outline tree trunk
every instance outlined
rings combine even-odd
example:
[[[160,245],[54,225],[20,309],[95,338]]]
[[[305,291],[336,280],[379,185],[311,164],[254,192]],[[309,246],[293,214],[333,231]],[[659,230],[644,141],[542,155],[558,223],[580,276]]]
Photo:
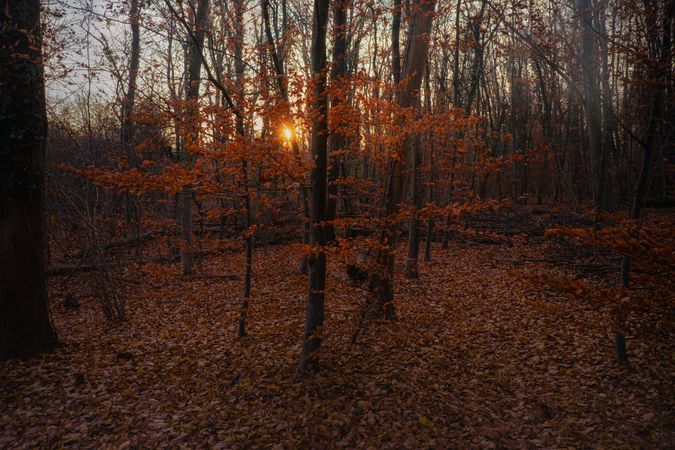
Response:
[[[459,57],[460,37],[460,20],[462,0],[457,0],[455,15],[455,45],[453,59],[453,105],[456,109],[461,107],[460,82]],[[454,188],[455,169],[454,171],[457,155],[456,143],[454,148],[451,160],[450,179],[450,185],[448,197],[448,206],[452,205]],[[446,224],[441,248],[446,249],[449,247],[450,233],[450,227],[452,220],[451,216],[449,212],[445,220]]]
[[[242,155],[241,170],[242,182],[244,193],[244,216],[245,238],[244,237],[246,260],[244,274],[244,281],[238,331],[238,337],[246,337],[246,323],[249,306],[252,280],[253,236],[251,232],[252,221],[251,202],[249,183],[249,170],[248,155]],[[234,26],[235,34],[233,38],[235,74],[239,91],[240,105],[245,94],[244,85],[245,66],[243,61],[244,29],[244,5],[243,0],[233,0],[234,10]],[[243,113],[240,109],[235,119],[237,137],[242,143],[245,141],[246,133]],[[247,148],[243,144],[241,148]]]
[[[401,15],[401,0],[394,0],[392,27],[391,41],[392,67],[393,80],[396,85],[400,84],[401,74],[400,49],[400,37]]]
[[[421,0],[416,0],[412,8],[414,13],[404,58],[404,64],[401,75],[402,85],[399,90],[398,105],[403,108],[414,108],[418,106],[420,89],[429,48],[429,44],[435,6],[435,1]],[[395,224],[389,224],[384,228],[381,239],[385,249],[378,258],[382,275],[378,277],[374,290],[387,319],[394,319],[393,288],[395,260],[393,253],[397,238]],[[406,186],[405,171],[411,164],[412,155],[407,141],[398,150],[403,152],[402,158],[391,157],[389,163],[384,201],[383,214],[388,219],[397,213],[399,205],[403,199]]]
[[[607,208],[606,189],[606,158],[602,141],[602,125],[598,77],[599,70],[597,44],[593,27],[593,8],[591,0],[578,0],[578,12],[582,26],[581,49],[581,62],[583,71],[584,91],[584,101],[587,131],[589,141],[592,177],[592,191],[595,208],[599,211],[603,211]]]
[[[311,174],[311,202],[310,244],[314,246],[313,253],[308,259],[308,293],[303,345],[299,370],[303,372],[316,367],[318,363],[318,353],[321,343],[321,334],[324,318],[325,283],[326,279],[326,256],[323,247],[326,243],[326,234],[324,225],[326,218],[327,175],[328,105],[326,94],[326,33],[328,18],[329,0],[315,0],[313,26],[311,57],[314,88],[314,97],[313,113],[315,117],[312,123],[311,146],[314,163]]]
[[[347,12],[351,5],[351,0],[336,0],[334,5],[333,36],[333,59],[331,69],[331,83],[340,89],[346,81],[347,69],[346,55],[348,40]],[[335,128],[329,137],[330,155],[330,182],[328,187],[327,210],[327,239],[329,243],[335,240],[335,228],[333,223],[337,214],[338,186],[337,179],[341,172],[340,168],[344,157],[335,153],[342,151],[346,140],[343,134]],[[342,88],[333,93],[331,100],[331,110],[337,108],[345,100],[342,95]],[[332,127],[337,128],[341,126],[339,122]]]
[[[423,206],[423,196],[420,170],[421,162],[421,139],[419,135],[415,135],[412,140],[412,146],[411,150],[412,154],[411,160],[412,164],[411,171],[411,179],[410,183],[411,187],[411,198],[413,209],[409,222],[408,243],[408,249],[407,258],[405,263],[404,274],[407,279],[419,278],[418,267],[420,236],[419,221],[416,214]]]
[[[131,141],[133,137],[134,127],[131,117],[134,110],[140,55],[139,0],[131,0],[130,12],[129,17],[132,35],[131,40],[131,54],[129,62],[129,76],[127,88],[124,99],[122,103],[122,124],[121,143],[122,150],[130,160],[134,158],[132,148],[130,148]]]
[[[487,0],[482,0],[481,7],[479,14],[471,19],[469,27],[472,33],[474,49],[474,59],[472,67],[471,78],[468,92],[466,102],[464,105],[466,116],[470,115],[474,100],[477,96],[479,85],[483,70],[483,57],[484,49],[482,41],[481,43],[482,34],[481,30],[484,12],[487,4]]]
[[[50,320],[46,288],[45,271],[44,193],[45,181],[45,148],[47,129],[43,67],[41,53],[40,4],[39,0],[0,0],[0,129],[3,133],[3,142],[0,146],[0,359],[31,356],[54,347],[59,342]]]
[[[432,133],[427,133],[428,143],[429,180],[428,195],[429,205],[434,203],[435,164],[434,152],[435,148],[434,143],[434,137]],[[429,217],[427,224],[424,257],[425,262],[431,261],[431,250],[433,239],[435,222],[433,217]],[[427,60],[425,75],[425,107],[427,112],[431,115],[431,77],[429,60]],[[442,97],[441,102],[441,110],[444,111],[445,97],[444,82],[439,90]]]
[[[187,119],[185,146],[182,150],[181,158],[185,161],[191,160],[190,153],[199,143],[199,102],[200,77],[202,65],[202,54],[206,27],[208,23],[209,5],[209,0],[200,0],[197,7],[194,29],[192,36],[195,38],[190,40],[188,56],[188,78],[186,88]],[[193,225],[192,214],[192,189],[191,185],[185,185],[179,195],[178,207],[181,224],[184,234],[185,243],[187,248],[181,249],[181,258],[183,274],[187,275],[193,273],[193,256],[189,248],[191,246]]]
[[[132,145],[132,141],[135,127],[131,116],[134,111],[140,56],[139,0],[131,0],[129,19],[131,27],[131,53],[129,63],[128,86],[122,103],[121,120],[121,151],[126,157],[131,167],[136,167],[138,162],[136,157],[135,150]],[[127,191],[125,195],[126,213],[126,219],[129,224],[135,225],[137,235],[140,234],[140,212],[137,206],[137,196]]]

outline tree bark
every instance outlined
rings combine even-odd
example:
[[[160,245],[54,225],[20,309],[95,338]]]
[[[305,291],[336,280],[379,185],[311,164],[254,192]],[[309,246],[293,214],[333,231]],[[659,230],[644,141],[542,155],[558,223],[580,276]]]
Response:
[[[481,27],[485,10],[487,4],[487,0],[482,0],[481,7],[479,14],[471,19],[469,26],[474,42],[474,59],[472,67],[470,83],[466,101],[464,105],[466,116],[470,115],[474,100],[477,96],[479,85],[483,70],[483,61],[484,47],[481,41],[482,37]]]
[[[202,65],[202,54],[209,11],[209,0],[200,0],[197,7],[194,26],[193,37],[190,41],[188,53],[188,64],[187,68],[188,76],[185,95],[187,108],[185,149],[183,147],[181,158],[185,161],[191,160],[190,153],[199,143],[199,103],[200,77]],[[184,234],[185,248],[181,250],[181,259],[183,274],[188,275],[193,273],[193,266],[194,258],[189,248],[192,244],[193,223],[192,216],[192,186],[185,184],[179,194],[178,201],[179,217]]]
[[[413,208],[409,222],[408,239],[408,250],[404,270],[405,277],[409,279],[419,278],[418,267],[420,236],[419,221],[417,217],[417,213],[423,206],[423,196],[420,170],[421,162],[421,136],[415,135],[412,140],[411,157],[412,166],[410,175],[411,179],[410,183],[411,189],[410,196]]]
[[[428,198],[429,204],[433,204],[435,200],[434,195],[435,171],[435,157],[434,153],[435,149],[434,142],[434,138],[431,132],[427,135],[429,144],[428,149],[429,175]],[[425,237],[426,239],[425,244],[424,259],[425,263],[431,261],[431,251],[434,233],[434,228],[435,222],[433,216],[428,219]],[[431,115],[431,77],[429,60],[427,60],[425,75],[425,109]],[[439,97],[442,97],[440,102],[442,111],[444,111],[445,97],[444,81],[440,89]]]
[[[325,226],[326,214],[327,180],[328,102],[326,95],[326,33],[328,18],[329,0],[314,0],[314,7],[311,58],[314,87],[314,97],[311,146],[314,163],[311,174],[311,202],[310,243],[313,247],[313,253],[308,259],[308,293],[303,345],[299,370],[303,373],[318,366],[318,353],[321,343],[321,334],[324,318],[325,283],[326,279],[326,255],[323,247],[326,243],[326,233]]]
[[[595,208],[599,211],[605,211],[607,206],[606,191],[606,158],[603,145],[601,108],[599,92],[598,73],[599,69],[597,43],[593,26],[593,8],[591,0],[578,0],[578,12],[582,26],[581,47],[581,62],[583,71],[584,91],[584,103],[588,138],[591,158],[592,184],[592,191]]]
[[[43,65],[41,53],[40,4],[39,0],[0,0],[0,128],[3,134],[0,146],[0,359],[31,356],[54,347],[59,342],[50,320],[45,279],[45,233],[44,228],[45,148],[47,132]]]
[[[457,0],[455,15],[455,45],[453,59],[453,105],[456,109],[461,107],[460,82],[459,59],[460,35],[460,19],[462,0]],[[448,206],[452,205],[453,197],[455,172],[454,170],[457,156],[456,145],[451,160],[450,187],[448,197]],[[441,248],[446,249],[449,247],[450,232],[450,226],[452,221],[452,217],[449,213],[446,218],[446,224]]]
[[[401,0],[394,0],[392,27],[391,41],[392,67],[393,80],[396,85],[400,84],[401,74],[400,47],[400,37],[401,15]]]
[[[434,0],[417,0],[412,7],[414,14],[404,56],[404,64],[401,75],[401,84],[398,95],[398,105],[403,108],[415,108],[419,105],[420,89],[429,48],[430,36],[433,22]],[[393,300],[393,287],[395,262],[393,251],[397,240],[395,223],[385,225],[381,238],[384,249],[378,258],[382,274],[373,290],[374,290],[386,318],[393,319],[395,314]],[[412,154],[407,141],[397,150],[404,153],[402,158],[390,157],[385,189],[383,215],[388,219],[395,215],[403,198],[406,187],[406,170],[411,164]]]
[[[133,158],[132,150],[130,146],[133,137],[134,125],[131,116],[134,110],[137,85],[137,80],[139,68],[140,54],[139,0],[132,0],[131,2],[129,18],[131,26],[131,54],[129,62],[129,76],[127,88],[124,99],[122,103],[122,126],[121,141],[122,151],[126,154],[129,159]]]
[[[244,281],[238,331],[238,337],[246,336],[246,324],[249,306],[252,281],[253,237],[251,230],[252,222],[251,199],[249,184],[249,168],[248,155],[242,155],[241,170],[242,182],[244,193],[244,218],[245,236],[244,240],[246,260],[245,259]],[[243,61],[244,29],[244,4],[242,0],[233,0],[234,11],[234,24],[235,36],[233,36],[235,74],[239,92],[240,104],[245,94],[244,85],[245,66]],[[246,133],[243,113],[239,112],[235,117],[237,138],[243,143]]]
[[[347,12],[351,5],[351,0],[337,0],[334,4],[333,35],[333,59],[331,67],[331,83],[339,89],[332,93],[330,106],[332,110],[338,108],[345,99],[341,92],[345,92],[342,88],[347,74],[347,51],[348,39]],[[342,132],[338,129],[341,125],[338,120],[337,125],[333,125],[334,129],[329,138],[330,168],[330,182],[328,187],[327,210],[327,221],[326,230],[328,243],[335,240],[335,228],[333,223],[337,214],[338,186],[337,179],[340,175],[343,156],[334,154],[342,151],[346,140]]]

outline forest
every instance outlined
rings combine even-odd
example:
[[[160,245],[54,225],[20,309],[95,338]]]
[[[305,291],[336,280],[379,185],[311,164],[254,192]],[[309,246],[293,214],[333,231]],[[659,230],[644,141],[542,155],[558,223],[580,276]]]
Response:
[[[338,448],[632,449],[675,448],[675,51],[675,0],[0,0],[0,448],[136,448],[309,449]]]

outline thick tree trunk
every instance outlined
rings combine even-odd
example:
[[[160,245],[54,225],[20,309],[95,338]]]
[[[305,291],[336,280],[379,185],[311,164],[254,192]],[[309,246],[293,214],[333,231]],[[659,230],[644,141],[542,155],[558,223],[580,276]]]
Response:
[[[186,88],[187,119],[186,117],[185,148],[181,152],[181,158],[186,161],[191,159],[190,152],[199,145],[199,97],[202,63],[202,54],[206,27],[208,23],[209,7],[209,0],[200,0],[197,7],[194,29],[189,46],[187,66],[188,78]],[[183,274],[193,274],[193,256],[189,249],[192,241],[193,222],[192,217],[192,187],[186,184],[179,195],[178,205],[179,211],[178,215],[183,230],[185,243],[187,248],[181,250],[181,258]]]
[[[398,95],[398,105],[403,108],[415,108],[419,105],[420,89],[429,48],[430,36],[432,28],[435,1],[423,0],[416,0],[411,9],[415,11],[412,21],[404,58],[404,64],[401,75],[401,84]],[[381,307],[388,319],[394,319],[393,288],[395,261],[393,253],[397,238],[394,224],[388,224],[383,231],[381,239],[385,249],[378,258],[382,275],[378,277],[378,281],[374,289]],[[412,153],[407,142],[397,150],[404,153],[401,158],[391,158],[389,162],[384,201],[383,213],[386,218],[392,217],[398,210],[399,205],[403,200],[406,187],[406,169],[411,166]]]
[[[40,4],[39,0],[0,0],[0,131],[2,135],[0,146],[0,359],[31,356],[37,353],[49,350],[57,344],[57,337],[50,321],[45,278],[44,188],[45,184],[45,148],[47,129],[43,68],[41,53]]]
[[[277,48],[270,23],[269,10],[269,0],[261,0],[261,8],[266,39],[270,55],[271,56],[275,72],[275,78],[278,90],[280,95],[284,101],[288,102],[287,83],[286,77],[283,64],[283,60],[277,49]]]
[[[190,248],[193,242],[192,197],[192,185],[184,185],[178,194],[177,201],[178,219],[181,226],[183,236],[184,246],[180,251],[180,256],[183,275],[188,275],[193,273],[193,266],[194,258]]]
[[[318,353],[321,343],[321,334],[324,318],[325,283],[326,279],[326,255],[323,247],[326,243],[326,231],[324,226],[326,218],[327,175],[328,105],[326,94],[326,33],[328,18],[329,0],[315,0],[311,56],[314,87],[314,97],[311,146],[314,163],[311,174],[311,202],[310,244],[314,246],[313,253],[308,259],[308,293],[303,345],[299,369],[302,373],[318,365]]]

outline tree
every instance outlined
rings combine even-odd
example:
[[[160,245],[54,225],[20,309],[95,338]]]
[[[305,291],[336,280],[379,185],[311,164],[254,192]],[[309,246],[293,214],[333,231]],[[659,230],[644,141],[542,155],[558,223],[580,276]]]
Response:
[[[419,106],[420,90],[430,43],[430,36],[432,28],[435,5],[435,0],[416,0],[411,7],[414,13],[405,52],[401,76],[401,85],[398,92],[397,103],[402,109],[414,109]],[[398,150],[404,153],[401,158],[393,155],[389,163],[383,213],[386,218],[391,218],[398,210],[399,205],[403,199],[406,185],[405,174],[406,169],[412,165],[411,160],[415,158],[416,148],[406,141]],[[383,232],[382,239],[385,249],[379,258],[383,273],[376,288],[378,299],[388,318],[392,319],[394,315],[393,294],[394,260],[393,251],[396,240],[396,232],[390,224]]]
[[[242,155],[241,170],[244,206],[245,246],[246,259],[242,300],[238,330],[238,337],[246,337],[246,321],[248,312],[251,290],[253,255],[253,244],[251,212],[251,196],[249,186],[249,172],[248,155]],[[245,145],[246,134],[243,114],[241,106],[244,99],[244,79],[245,69],[243,57],[244,33],[244,4],[243,0],[235,0],[233,5],[235,9],[234,14],[234,27],[235,35],[233,39],[235,62],[235,73],[238,89],[237,95],[239,99],[239,112],[236,116],[235,121],[236,132],[240,145]]]
[[[139,0],[131,0],[129,18],[131,29],[130,56],[127,88],[121,106],[121,149],[123,153],[132,167],[137,165],[137,156],[132,144],[135,129],[133,116],[134,112],[137,87],[137,83],[140,61],[140,9]],[[126,194],[127,221],[136,221],[137,237],[140,227],[140,215],[137,207],[136,196],[130,193]]]
[[[199,142],[199,93],[203,58],[202,54],[206,29],[209,15],[209,0],[200,0],[198,4],[194,26],[194,31],[189,31],[191,35],[188,54],[187,71],[188,76],[185,95],[187,106],[187,119],[185,148],[181,150],[180,157],[184,159],[190,159],[189,153]],[[191,246],[192,242],[193,223],[192,216],[192,186],[185,185],[178,195],[177,214],[180,223],[183,229],[184,238],[187,246]],[[181,249],[181,258],[183,270],[183,274],[193,274],[193,256],[189,248]]]
[[[591,0],[578,0],[578,12],[582,28],[581,47],[581,58],[584,86],[584,103],[591,158],[592,178],[592,190],[594,203],[597,210],[602,211],[607,208],[606,187],[606,157],[602,140],[602,122],[600,102],[600,92],[598,78],[599,69],[597,43],[593,26],[593,11]]]
[[[328,18],[329,0],[314,0],[314,12],[311,55],[314,90],[314,99],[312,115],[311,148],[314,164],[311,175],[310,244],[314,246],[313,253],[308,260],[308,293],[303,346],[299,370],[303,372],[315,367],[318,362],[317,353],[321,344],[321,334],[324,318],[325,285],[326,277],[326,255],[323,247],[326,243],[326,233],[325,224],[327,209],[327,154],[328,132],[328,100],[326,94],[327,65],[326,60],[326,38]]]
[[[351,0],[337,0],[334,5],[333,32],[333,59],[331,67],[331,83],[338,89],[333,89],[330,106],[331,112],[340,108],[340,104],[346,100],[341,88],[345,87],[347,71],[347,54],[348,38],[347,15],[348,10],[351,6]],[[345,145],[346,141],[344,134],[335,123],[329,139],[330,155],[330,178],[331,182],[328,188],[327,209],[327,238],[329,242],[335,240],[335,230],[333,222],[337,215],[338,184],[337,179],[341,172],[340,168],[343,164],[343,157],[339,154]]]
[[[134,111],[138,75],[140,58],[140,27],[139,23],[140,15],[139,0],[131,0],[129,19],[131,26],[131,54],[129,64],[128,84],[122,104],[122,110],[121,117],[122,121],[121,138],[121,143],[122,151],[126,153],[129,158],[134,158],[130,146],[134,130],[132,115]]]
[[[57,337],[50,320],[46,288],[44,251],[45,247],[44,217],[45,149],[47,129],[40,20],[40,2],[36,0],[1,0],[0,5],[0,128],[2,139],[0,146],[0,359],[29,356],[52,349],[57,343]]]

